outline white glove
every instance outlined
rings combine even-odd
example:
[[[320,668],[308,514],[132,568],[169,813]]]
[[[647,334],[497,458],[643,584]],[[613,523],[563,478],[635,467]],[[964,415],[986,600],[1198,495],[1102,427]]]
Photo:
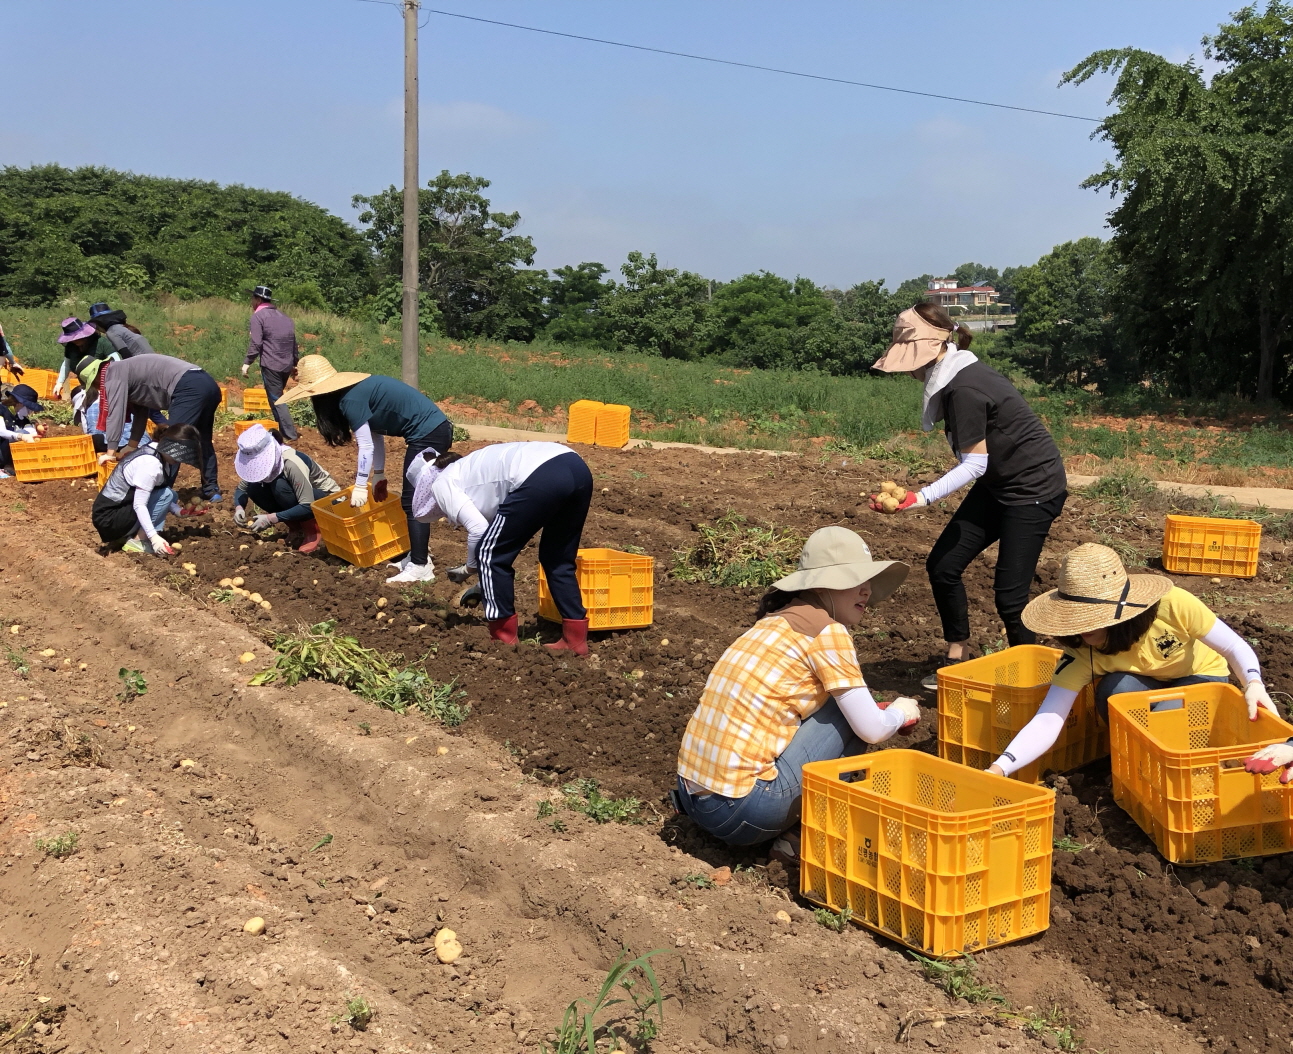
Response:
[[[1249,721],[1256,721],[1259,704],[1276,716],[1280,716],[1267,690],[1261,681],[1251,681],[1245,686],[1244,693],[1247,704]]]
[[[1257,752],[1245,762],[1245,770],[1251,773],[1268,774],[1280,768],[1284,770],[1280,778],[1281,784],[1288,784],[1293,773],[1290,768],[1293,764],[1293,744],[1285,743],[1268,746]]]
[[[358,508],[368,504],[369,493],[367,485],[361,486],[357,485],[353,487],[350,498],[350,503],[351,507]]]
[[[241,374],[244,378],[249,375],[250,365],[248,364],[243,364],[241,368]]]
[[[32,443],[36,442],[38,437],[35,433],[21,432],[21,438],[23,442]]]
[[[250,528],[254,533],[258,533],[277,523],[279,518],[274,514],[263,514],[256,517],[253,521]]]
[[[112,453],[102,453],[97,456],[97,462],[99,465],[103,465],[116,460],[116,459]]]
[[[452,568],[447,571],[447,575],[452,582],[461,584],[466,581],[471,575],[474,572],[465,564],[458,567]]]
[[[52,390],[51,397],[56,399],[61,396],[62,388],[62,384],[57,382]]]
[[[173,555],[175,551],[160,535],[155,535],[150,538],[150,544],[155,555]]]
[[[911,731],[920,720],[922,715],[917,701],[908,697],[898,697],[888,704],[888,708],[898,709],[904,715],[904,720],[898,731],[900,732]]]
[[[242,527],[246,524],[248,515],[246,506],[236,504],[233,513],[233,520],[236,526]]]

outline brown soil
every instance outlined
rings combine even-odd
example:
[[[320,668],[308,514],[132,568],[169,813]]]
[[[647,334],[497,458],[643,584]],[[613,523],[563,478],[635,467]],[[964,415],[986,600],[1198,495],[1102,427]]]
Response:
[[[912,562],[912,582],[859,633],[859,650],[873,688],[920,695],[919,678],[936,664],[941,634],[919,566],[951,509],[882,518],[865,508],[860,493],[904,473],[896,465],[645,450],[586,452],[597,486],[584,544],[640,547],[656,556],[656,622],[650,630],[597,635],[588,662],[552,656],[533,641],[555,639],[555,628],[523,614],[523,645],[492,648],[480,619],[451,608],[455,587],[442,578],[420,591],[385,588],[385,567],[362,571],[234,531],[227,508],[182,524],[183,555],[165,561],[103,554],[88,520],[90,484],[12,485],[0,513],[8,544],[0,589],[31,672],[0,676],[0,901],[0,1022],[34,1025],[12,1049],[532,1050],[570,999],[591,993],[619,947],[680,949],[660,966],[671,1000],[658,1050],[891,1050],[903,1014],[931,1008],[949,1017],[917,1027],[913,1041],[966,1052],[1040,1047],[1038,1040],[952,1003],[923,981],[911,962],[861,930],[833,936],[785,897],[786,870],[715,845],[664,807],[678,740],[714,658],[748,625],[757,593],[678,582],[669,575],[674,549],[690,544],[695,524],[734,511],[804,533],[833,521],[860,529],[879,556]],[[1060,785],[1066,833],[1099,847],[1057,862],[1054,926],[1038,939],[985,955],[985,973],[1017,1006],[1062,1007],[1092,1048],[1113,1050],[1266,1049],[1290,1033],[1278,960],[1289,860],[1169,873],[1136,827],[1111,804],[1107,769],[1096,766]],[[371,646],[423,660],[437,680],[457,680],[474,714],[456,731],[377,710],[333,686],[246,689],[248,674],[269,665],[271,632],[329,619]],[[1262,643],[1272,682],[1282,688],[1293,663],[1293,611],[1277,543],[1251,584],[1182,579]],[[563,809],[564,832],[535,814],[574,775],[647,801],[644,826],[599,826]],[[1155,526],[1073,498],[1044,557],[1040,585],[1050,585],[1063,550],[1102,533],[1149,551]],[[984,644],[997,640],[989,557],[969,574],[974,632]],[[207,598],[220,579],[238,574],[274,605],[271,613]],[[468,958],[451,969],[435,964],[428,935],[444,923],[463,936]],[[379,1009],[367,1033],[333,1021],[348,994],[365,994]],[[431,541],[438,567],[462,562],[464,537],[438,525]],[[520,611],[536,610],[533,548],[517,564]],[[32,847],[68,829],[82,834],[78,851],[61,861]],[[699,889],[685,879],[721,866],[752,865],[719,888]],[[120,704],[118,668],[143,670],[150,692]],[[313,437],[301,444],[345,478],[354,452],[325,451]],[[914,742],[932,751],[932,698]],[[240,932],[252,914],[269,921],[267,938]],[[230,497],[232,435],[218,443]]]

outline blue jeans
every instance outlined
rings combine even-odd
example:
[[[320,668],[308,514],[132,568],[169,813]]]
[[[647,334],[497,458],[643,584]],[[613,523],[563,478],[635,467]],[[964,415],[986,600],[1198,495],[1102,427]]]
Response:
[[[692,795],[682,778],[678,777],[678,793],[684,811],[703,830],[731,846],[751,846],[771,840],[799,822],[802,802],[802,767],[808,763],[862,754],[866,746],[853,732],[833,697],[817,712],[804,720],[776,763],[778,774],[775,780],[757,780],[754,789],[743,798],[730,798],[715,793]]]
[[[1109,713],[1109,700],[1112,695],[1130,692],[1158,691],[1164,689],[1204,683],[1223,683],[1229,680],[1228,676],[1204,675],[1193,675],[1172,680],[1159,680],[1128,672],[1114,672],[1103,676],[1096,685],[1094,700],[1100,719],[1107,725]]]
[[[159,534],[164,527],[166,518],[172,503],[176,501],[176,492],[168,486],[159,486],[151,492],[147,505],[152,522]]]

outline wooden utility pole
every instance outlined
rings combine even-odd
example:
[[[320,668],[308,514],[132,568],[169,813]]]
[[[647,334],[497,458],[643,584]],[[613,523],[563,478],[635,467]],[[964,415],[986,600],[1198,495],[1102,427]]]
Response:
[[[417,389],[419,370],[419,214],[418,23],[419,0],[403,0],[404,31],[404,75],[405,97],[404,147],[403,236],[402,355],[402,380]]]

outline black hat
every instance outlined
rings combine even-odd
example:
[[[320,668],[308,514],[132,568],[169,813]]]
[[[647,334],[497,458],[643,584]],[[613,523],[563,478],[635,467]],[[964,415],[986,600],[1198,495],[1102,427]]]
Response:
[[[107,303],[103,302],[97,302],[90,305],[88,320],[92,322],[98,316],[111,313],[111,309]]]
[[[26,384],[18,384],[5,393],[30,412],[40,412],[44,409],[34,388]]]
[[[171,438],[157,440],[156,446],[159,453],[175,461],[190,465],[196,468],[201,468],[200,464],[197,444],[185,442]]]
[[[268,302],[273,302],[272,292],[269,286],[263,285],[257,285],[252,292],[253,296],[261,300]]]

